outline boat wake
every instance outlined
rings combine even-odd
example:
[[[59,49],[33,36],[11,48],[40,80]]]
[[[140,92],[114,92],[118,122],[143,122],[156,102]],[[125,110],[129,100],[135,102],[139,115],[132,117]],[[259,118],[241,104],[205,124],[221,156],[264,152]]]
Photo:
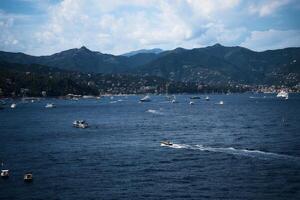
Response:
[[[164,113],[160,111],[152,109],[148,109],[146,112],[156,115],[164,115]]]
[[[172,146],[164,145],[160,145],[163,146],[167,146],[171,148],[180,149],[187,149],[204,151],[211,152],[224,153],[228,154],[235,155],[250,157],[254,157],[262,159],[287,159],[296,161],[300,161],[300,158],[298,157],[281,154],[257,150],[243,149],[239,149],[232,147],[212,147],[200,145],[196,145],[178,144],[173,144]]]

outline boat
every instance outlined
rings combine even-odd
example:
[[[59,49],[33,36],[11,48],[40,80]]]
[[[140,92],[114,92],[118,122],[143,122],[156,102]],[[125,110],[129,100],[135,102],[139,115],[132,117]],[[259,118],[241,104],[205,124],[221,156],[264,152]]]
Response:
[[[287,92],[283,90],[281,90],[277,95],[276,97],[279,98],[283,98],[288,99],[288,92]]]
[[[45,107],[46,108],[52,108],[56,107],[55,104],[51,103],[47,103]]]
[[[24,181],[27,182],[32,182],[33,178],[33,176],[31,172],[29,172],[25,174],[24,177]]]
[[[209,101],[210,99],[207,95],[205,98],[206,101]]]
[[[172,146],[174,144],[169,141],[162,141],[159,143],[163,146]]]
[[[4,178],[8,178],[9,176],[9,170],[7,169],[2,169],[1,172],[1,177]]]
[[[73,122],[73,126],[77,128],[83,128],[84,129],[88,127],[88,123],[86,121],[82,120],[76,120]]]
[[[221,101],[217,104],[222,105],[225,103],[222,101]]]
[[[17,105],[15,103],[11,104],[10,108],[11,107],[12,108],[16,108]]]
[[[147,95],[141,99],[140,98],[140,102],[150,102],[151,100],[149,95]]]
[[[193,96],[191,97],[189,98],[191,99],[201,99],[200,96]]]
[[[194,105],[195,103],[192,101],[189,102],[190,105]]]
[[[177,96],[173,95],[173,100],[172,98],[171,103],[178,103],[177,99],[176,101],[176,97]]]

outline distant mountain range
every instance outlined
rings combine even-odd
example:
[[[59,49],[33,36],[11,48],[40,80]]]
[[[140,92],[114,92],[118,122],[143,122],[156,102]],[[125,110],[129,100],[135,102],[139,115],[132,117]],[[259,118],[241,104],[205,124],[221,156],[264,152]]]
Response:
[[[133,51],[129,52],[121,55],[129,57],[131,56],[135,56],[133,55],[144,53],[142,54],[147,53],[149,54],[150,53],[158,54],[162,52],[163,52],[163,50],[158,48],[153,48],[155,49],[143,49],[135,51]]]
[[[219,44],[202,48],[189,49],[179,48],[165,52],[160,49],[143,50],[132,52],[118,56],[92,51],[84,47],[64,51],[48,56],[32,56],[21,53],[13,53],[0,51],[0,62],[24,64],[34,64],[57,68],[65,70],[93,73],[102,73],[107,74],[116,73],[120,74],[124,73],[144,76],[148,75],[157,76],[176,81],[205,83],[208,84],[231,84],[229,83],[256,84],[297,85],[300,80],[300,48],[297,47],[257,52],[239,46],[233,47],[226,47]]]

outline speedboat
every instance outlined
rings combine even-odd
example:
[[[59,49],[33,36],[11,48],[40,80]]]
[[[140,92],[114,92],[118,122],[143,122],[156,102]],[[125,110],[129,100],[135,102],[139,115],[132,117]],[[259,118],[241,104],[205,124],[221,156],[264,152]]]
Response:
[[[149,95],[147,95],[141,99],[140,98],[140,102],[150,102],[151,100]]]
[[[288,92],[287,92],[283,90],[281,90],[277,95],[276,97],[281,98],[289,99],[288,98]]]
[[[86,121],[82,120],[76,120],[73,122],[73,126],[77,128],[83,128],[84,129],[88,127],[88,123]]]
[[[24,181],[27,182],[32,182],[33,178],[33,176],[31,172],[27,173],[24,175]]]
[[[8,178],[9,176],[9,170],[5,169],[2,169],[1,172],[1,177],[4,178]]]
[[[45,107],[46,108],[54,108],[55,106],[55,104],[51,103],[47,103]]]
[[[207,95],[205,98],[206,101],[209,101],[210,99]]]
[[[169,141],[162,141],[159,143],[163,146],[172,146],[174,144]]]
[[[16,108],[17,105],[15,103],[11,104],[10,108],[11,107],[12,108]]]

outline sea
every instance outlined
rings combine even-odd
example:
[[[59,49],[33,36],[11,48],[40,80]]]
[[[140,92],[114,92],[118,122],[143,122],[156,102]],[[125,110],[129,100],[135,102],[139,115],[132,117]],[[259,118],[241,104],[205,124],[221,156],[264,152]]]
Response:
[[[151,102],[138,102],[143,96],[134,95],[122,96],[107,96],[100,99],[81,99],[77,101],[51,98],[42,99],[34,102],[18,100],[8,100],[6,107],[0,110],[0,153],[1,169],[10,169],[10,177],[6,179],[0,178],[0,200],[19,199],[64,199],[136,200],[151,199],[174,199],[187,200],[191,199],[268,200],[300,200],[300,94],[290,94],[288,100],[276,98],[276,94],[209,94],[210,101],[205,100],[206,95],[199,95],[200,99],[190,99],[193,95],[176,95],[176,104],[166,100],[165,95],[150,95]],[[73,120],[85,120],[90,126],[85,129],[72,127]],[[28,172],[33,173],[33,180],[30,184],[23,181],[23,175]],[[45,108],[46,103],[54,103],[56,108]],[[161,145],[160,141],[170,141],[173,145]],[[17,106],[13,109],[9,107],[13,101]],[[190,106],[190,100],[195,103]],[[225,102],[221,106],[220,101]]]

